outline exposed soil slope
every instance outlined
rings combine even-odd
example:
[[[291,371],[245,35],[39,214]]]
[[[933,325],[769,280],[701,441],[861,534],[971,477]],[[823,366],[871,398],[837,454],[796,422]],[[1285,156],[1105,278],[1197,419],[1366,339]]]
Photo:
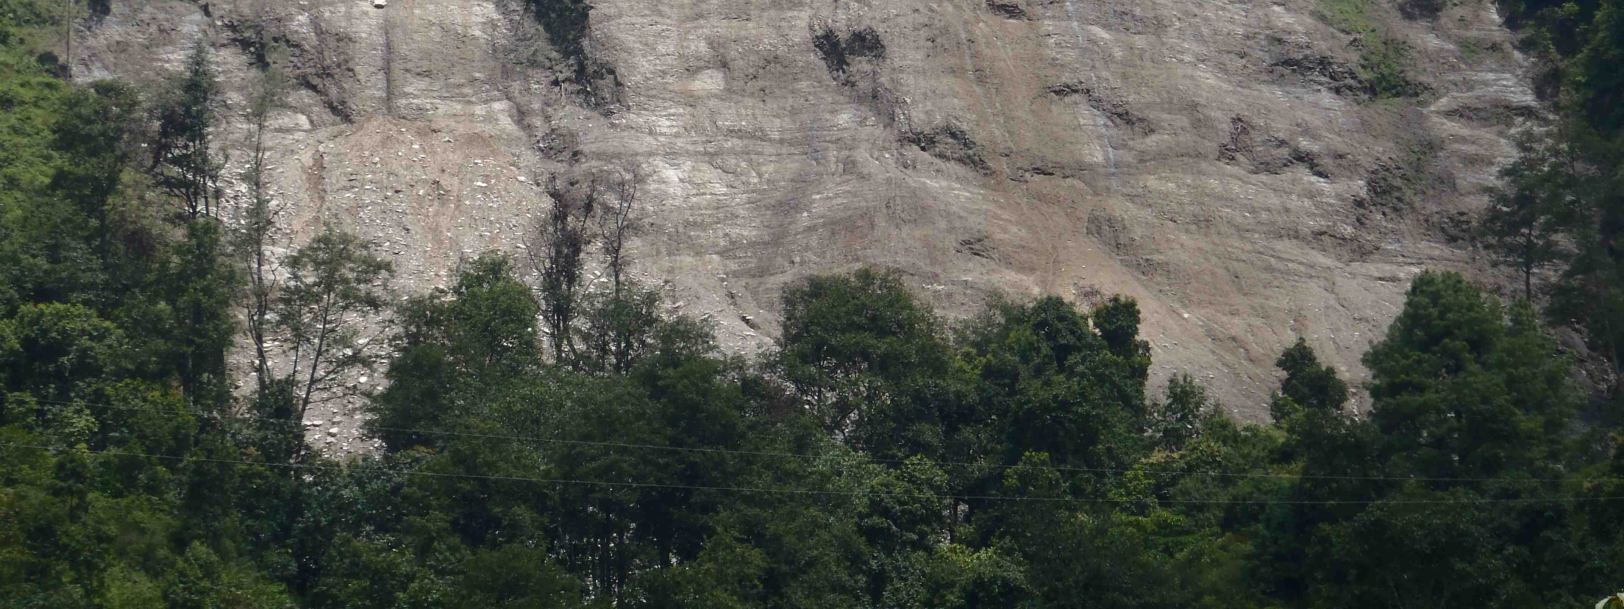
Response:
[[[1210,383],[1228,408],[1245,418],[1264,416],[1278,352],[1300,334],[1356,382],[1359,356],[1398,310],[1408,279],[1423,267],[1472,268],[1472,254],[1457,238],[1510,150],[1508,133],[1537,107],[1491,2],[1466,0],[1433,15],[1371,0],[607,0],[542,2],[550,9],[539,22],[520,0],[392,0],[381,10],[367,0],[154,0],[122,4],[87,32],[79,74],[149,81],[178,63],[191,39],[206,32],[217,41],[228,90],[245,91],[264,39],[288,49],[279,59],[298,84],[275,123],[275,184],[294,242],[324,222],[340,222],[373,239],[397,261],[407,291],[438,286],[461,258],[491,248],[524,254],[525,235],[547,202],[539,181],[599,167],[634,168],[643,178],[636,257],[640,274],[668,281],[674,307],[712,318],[725,344],[747,352],[771,343],[778,291],[795,277],[868,264],[896,267],[948,314],[968,312],[995,289],[1018,295],[1057,293],[1084,303],[1120,291],[1140,299],[1160,376],[1184,370]],[[246,140],[240,97],[229,109],[232,143]]]

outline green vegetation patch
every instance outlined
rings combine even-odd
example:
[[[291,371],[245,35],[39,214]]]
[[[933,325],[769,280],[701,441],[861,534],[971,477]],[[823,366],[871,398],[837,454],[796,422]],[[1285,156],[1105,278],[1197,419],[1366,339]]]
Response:
[[[1351,44],[1359,54],[1357,69],[1366,86],[1367,93],[1373,100],[1415,98],[1424,95],[1431,89],[1413,76],[1413,50],[1409,44],[1392,33],[1371,0],[1320,0],[1319,15],[1329,26],[1355,37]]]

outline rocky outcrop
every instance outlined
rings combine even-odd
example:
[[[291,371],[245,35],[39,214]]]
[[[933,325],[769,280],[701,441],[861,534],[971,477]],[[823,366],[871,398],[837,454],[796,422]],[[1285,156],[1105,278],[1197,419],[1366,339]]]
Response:
[[[644,277],[665,281],[675,307],[713,320],[725,345],[748,353],[770,343],[779,290],[794,277],[870,264],[894,267],[948,314],[966,313],[995,290],[1021,295],[1056,293],[1084,302],[1121,292],[1140,299],[1160,376],[1185,371],[1210,384],[1226,406],[1244,418],[1263,417],[1277,353],[1301,335],[1355,382],[1363,376],[1357,359],[1396,312],[1409,277],[1424,267],[1473,268],[1471,253],[1447,235],[1447,220],[1481,205],[1496,168],[1511,153],[1507,132],[1537,109],[1490,1],[1369,6],[1410,52],[1407,75],[1427,85],[1425,97],[1372,100],[1354,36],[1325,25],[1316,1],[1050,0],[395,0],[379,10],[368,0],[155,0],[117,5],[91,30],[79,74],[151,81],[200,34],[217,41],[228,90],[243,91],[256,65],[275,60],[300,83],[274,124],[274,182],[292,242],[326,221],[348,224],[395,258],[407,291],[439,286],[460,259],[491,247],[525,256],[528,233],[546,200],[545,179],[604,166],[630,167],[643,178],[634,256]],[[266,58],[259,42],[269,40],[283,55]],[[245,140],[240,118],[228,140]]]

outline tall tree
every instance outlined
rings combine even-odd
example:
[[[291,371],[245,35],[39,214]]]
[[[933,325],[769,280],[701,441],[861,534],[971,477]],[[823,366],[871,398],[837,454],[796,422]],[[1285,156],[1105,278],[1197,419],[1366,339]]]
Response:
[[[656,335],[663,321],[660,310],[661,300],[659,292],[644,288],[635,282],[627,281],[610,292],[593,292],[582,299],[581,308],[580,341],[577,363],[583,369],[624,374],[632,369],[633,365],[654,346]]]
[[[62,20],[64,47],[63,76],[71,80],[73,76],[74,53],[73,40],[73,31],[75,22],[80,18],[81,12],[77,0],[61,0]]]
[[[267,123],[279,103],[285,85],[281,73],[273,66],[261,72],[253,90],[249,110],[252,144],[250,160],[242,178],[248,187],[249,198],[244,209],[239,210],[236,232],[236,248],[246,270],[247,290],[243,302],[248,337],[254,350],[255,375],[259,392],[264,394],[272,381],[269,349],[270,316],[277,284],[276,265],[270,250],[274,244],[276,221],[279,211],[274,204],[267,181]]]
[[[628,371],[638,352],[647,347],[654,328],[659,321],[659,294],[652,290],[642,289],[627,275],[631,260],[627,250],[637,228],[636,208],[641,176],[635,167],[622,170],[604,170],[593,175],[594,188],[604,193],[596,207],[596,237],[610,285],[608,291],[588,289],[580,307],[584,323],[581,364],[592,369],[624,373]]]
[[[535,246],[531,248],[532,253],[531,264],[540,276],[539,288],[543,319],[555,362],[565,362],[575,357],[575,322],[579,312],[584,264],[583,258],[592,238],[592,223],[597,206],[604,194],[605,185],[599,173],[584,178],[574,177],[566,179],[549,178],[546,189],[549,200],[549,211],[538,227]]]
[[[1515,267],[1521,275],[1523,283],[1523,298],[1532,301],[1534,297],[1534,277],[1541,269],[1568,256],[1565,245],[1567,231],[1580,207],[1575,195],[1573,151],[1564,142],[1535,139],[1520,143],[1521,156],[1501,172],[1508,187],[1497,195],[1481,220],[1480,233],[1486,244],[1502,261]]]
[[[114,225],[119,215],[112,200],[125,181],[125,171],[135,154],[137,138],[132,137],[132,125],[139,124],[140,98],[134,89],[118,81],[105,81],[74,89],[53,128],[55,146],[69,162],[59,165],[51,179],[51,186],[89,220],[95,233],[96,252],[105,266],[114,263],[116,236],[131,229]]]
[[[1060,466],[1090,468],[1118,468],[1135,461],[1144,447],[1147,408],[1144,383],[1145,359],[1136,333],[1137,319],[1125,320],[1128,300],[1108,310],[1124,316],[1104,323],[1114,331],[1110,342],[1095,331],[1088,315],[1057,297],[1045,297],[1024,305],[1005,303],[993,307],[994,314],[973,331],[965,346],[978,379],[979,406],[1004,440],[1002,463],[1011,463],[1026,452],[1044,452]]]
[[[1117,295],[1094,308],[1090,316],[1093,325],[1112,353],[1132,371],[1132,377],[1142,385],[1148,377],[1148,371],[1151,363],[1149,343],[1139,338],[1140,312],[1136,300]]]
[[[1387,333],[1364,357],[1373,377],[1371,419],[1383,433],[1390,467],[1429,477],[1492,476],[1542,470],[1551,467],[1576,404],[1568,379],[1566,362],[1539,329],[1527,306],[1516,307],[1510,319],[1500,304],[1456,273],[1426,272],[1414,279],[1404,308]]]
[[[385,306],[383,283],[392,272],[391,265],[375,255],[369,245],[354,235],[330,226],[286,259],[287,277],[276,305],[276,325],[292,344],[288,374],[295,386],[294,421],[302,421],[311,403],[332,397],[342,376],[349,371],[370,365],[368,350],[373,341],[363,339],[361,333],[366,321],[360,316],[379,313]]]
[[[459,406],[480,403],[540,370],[541,356],[536,321],[541,310],[530,289],[514,277],[510,259],[489,253],[462,265],[452,288],[409,299],[396,309],[395,354],[387,369],[388,387],[371,401],[369,408],[374,416],[371,425],[392,451],[421,445],[441,446],[447,438],[422,431],[447,428],[459,418],[472,418],[484,412]]]
[[[171,316],[167,330],[182,388],[186,390],[195,407],[220,404],[227,390],[225,354],[236,331],[235,320],[230,311],[240,279],[228,259],[229,252],[223,226],[209,217],[184,223],[182,239],[175,244],[163,270],[163,286],[166,290]]]
[[[215,115],[221,105],[219,84],[213,68],[207,39],[201,36],[194,44],[182,72],[174,77],[157,107],[157,132],[152,149],[152,170],[154,182],[181,203],[183,213],[187,219],[213,216],[220,193],[219,178],[224,163],[215,156],[212,139]]]
[[[1590,347],[1612,364],[1612,398],[1624,400],[1624,321],[1624,231],[1624,157],[1624,115],[1617,100],[1624,99],[1624,78],[1619,78],[1618,64],[1624,56],[1624,6],[1617,0],[1521,0],[1504,4],[1509,20],[1523,31],[1524,45],[1542,62],[1541,86],[1553,102],[1556,118],[1552,127],[1535,133],[1507,172],[1507,194],[1485,213],[1483,224],[1489,243],[1523,272],[1525,298],[1533,294],[1533,271],[1550,261],[1562,271],[1551,287],[1546,318],[1581,331]]]
[[[626,273],[631,260],[626,249],[637,228],[636,207],[642,175],[634,166],[624,171],[615,172],[608,177],[607,189],[610,195],[600,206],[598,217],[598,231],[606,270],[610,275],[612,294],[615,298],[620,298]]]

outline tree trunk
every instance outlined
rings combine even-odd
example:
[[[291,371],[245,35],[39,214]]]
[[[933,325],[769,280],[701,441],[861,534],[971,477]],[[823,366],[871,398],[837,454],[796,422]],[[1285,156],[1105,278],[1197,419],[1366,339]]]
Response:
[[[64,0],[64,23],[65,45],[64,74],[66,79],[71,80],[73,76],[73,28],[75,0]]]

